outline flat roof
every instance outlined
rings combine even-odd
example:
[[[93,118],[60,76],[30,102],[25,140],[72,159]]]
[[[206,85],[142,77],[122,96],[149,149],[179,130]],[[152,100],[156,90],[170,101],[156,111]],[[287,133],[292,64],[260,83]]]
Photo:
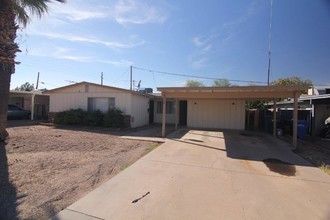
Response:
[[[307,96],[309,95],[305,96],[302,96],[298,99],[301,100],[310,100],[325,99],[330,99],[330,94],[325,94],[321,95],[315,95]]]
[[[307,90],[310,86],[231,86],[227,87],[158,87],[157,90],[161,92],[163,97],[169,98],[188,99],[262,99],[285,98],[290,98],[294,97],[295,92],[300,97],[301,92]]]
[[[43,92],[39,90],[29,91],[22,91],[10,90],[9,94],[23,95],[27,95],[27,96],[31,95],[32,97],[33,93],[35,95],[45,96],[49,96],[48,95],[43,93]]]

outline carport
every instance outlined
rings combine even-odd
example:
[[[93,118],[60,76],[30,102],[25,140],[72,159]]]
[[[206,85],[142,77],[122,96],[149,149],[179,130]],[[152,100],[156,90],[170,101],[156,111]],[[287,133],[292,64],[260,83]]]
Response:
[[[207,111],[213,108],[212,103],[217,102],[217,106],[230,105],[235,106],[237,102],[252,100],[268,100],[274,102],[274,106],[273,121],[276,122],[276,102],[280,99],[289,98],[293,98],[294,102],[293,123],[293,138],[292,143],[295,148],[297,144],[298,98],[303,91],[308,89],[308,86],[237,86],[233,87],[161,87],[157,88],[161,93],[163,100],[162,129],[162,136],[165,137],[166,125],[166,99],[175,99],[175,125],[177,129],[179,116],[178,113],[179,100],[187,100],[191,103],[190,107],[193,105],[198,105],[198,101],[204,102],[202,109],[198,112]],[[237,122],[237,118],[241,118],[242,111],[241,111],[244,106],[240,105],[239,107],[224,109],[221,113],[212,111],[214,112],[207,117],[207,113],[204,115],[202,121],[209,120],[207,121],[217,120],[214,118],[210,118],[214,115],[221,116],[221,120],[218,123],[220,126],[218,129],[226,129],[226,127],[221,127],[222,119],[229,120],[229,124],[234,125],[228,128],[233,129],[245,129]],[[195,114],[194,116],[190,115],[190,121],[194,121],[199,116]],[[273,135],[276,136],[276,123],[273,123]],[[199,127],[197,122],[193,122],[194,127]],[[236,109],[236,112],[233,113],[232,109]],[[187,115],[190,112],[188,104],[188,110]],[[226,115],[229,111],[231,114]]]
[[[31,120],[32,120],[49,116],[48,115],[49,101],[49,95],[44,94],[38,91],[30,91],[32,92],[24,91],[15,91],[11,90],[9,94],[9,104],[15,105],[26,110],[30,110],[31,112]]]

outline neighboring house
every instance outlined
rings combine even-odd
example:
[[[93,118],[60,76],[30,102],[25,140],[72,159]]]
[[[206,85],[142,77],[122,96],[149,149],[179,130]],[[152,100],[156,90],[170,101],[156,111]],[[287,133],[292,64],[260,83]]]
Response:
[[[124,112],[124,114],[130,116],[130,124],[132,128],[143,126],[149,124],[150,114],[149,115],[150,101],[150,95],[124,89],[96,84],[87,82],[83,82],[71,85],[54,89],[47,92],[50,97],[50,114],[54,113],[79,108],[88,111],[100,110],[104,112],[114,107],[118,108]]]
[[[324,94],[322,95],[309,95],[301,96],[298,100],[298,105],[299,119],[307,121],[312,135],[314,137],[319,136],[321,131],[324,127],[324,122],[330,115],[330,94]],[[293,100],[283,101],[284,102],[277,103],[277,108],[281,110],[280,113],[282,116],[282,118],[292,118]]]
[[[31,112],[31,119],[44,119],[48,117],[49,105],[49,96],[45,94],[44,94],[40,91],[30,91],[32,92],[24,91],[17,91],[11,90],[9,94],[9,103],[7,104],[15,105],[23,109],[32,111]]]

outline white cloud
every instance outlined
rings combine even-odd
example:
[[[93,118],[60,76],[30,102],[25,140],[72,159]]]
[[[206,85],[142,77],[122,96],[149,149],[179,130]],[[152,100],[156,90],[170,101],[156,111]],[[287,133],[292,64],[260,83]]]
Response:
[[[105,60],[101,61],[97,61],[103,63],[110,64],[116,67],[127,67],[134,64],[133,63],[132,61],[124,60]]]
[[[128,49],[139,46],[145,44],[145,41],[141,41],[124,43],[113,41],[108,41],[100,40],[94,37],[85,37],[73,35],[68,34],[68,35],[61,34],[57,33],[47,32],[34,32],[33,34],[35,35],[44,36],[51,39],[59,39],[74,42],[80,42],[85,43],[98,44],[106,46],[112,49]]]
[[[225,43],[233,39],[237,34],[237,32],[229,32],[222,40],[223,43]]]
[[[41,47],[39,48],[35,48],[30,51],[29,51],[28,55],[32,56],[45,57],[53,58],[58,59],[62,59],[88,63],[100,63],[111,64],[112,66],[119,67],[127,67],[131,65],[133,65],[133,63],[134,62],[123,59],[119,60],[101,60],[98,58],[93,57],[89,56],[84,56],[76,55],[77,53],[76,51],[70,48],[58,47],[51,47],[43,48],[45,47]]]
[[[63,18],[67,19],[71,21],[76,21],[87,20],[92,19],[105,18],[109,16],[104,10],[100,10],[94,6],[90,5],[80,4],[75,3],[71,4],[68,3],[64,5],[62,4],[56,4],[51,6],[53,7],[50,7],[50,13],[51,15],[60,19],[64,19]]]
[[[233,20],[223,23],[223,27],[227,28],[235,26],[237,26],[241,25],[245,23],[254,15],[261,9],[264,2],[260,0],[253,0],[245,11],[241,16]]]
[[[90,57],[82,56],[71,56],[65,55],[62,55],[54,57],[58,59],[63,59],[76,61],[83,62],[91,62],[91,58]]]
[[[117,42],[110,42],[100,41],[100,43],[105,45],[113,49],[119,48],[120,49],[127,49],[139,46],[145,44],[145,41],[142,41],[134,43],[130,43],[126,44]]]
[[[204,44],[200,39],[199,37],[194,37],[192,41],[195,46],[198,47],[205,45]]]
[[[206,66],[207,64],[208,58],[201,58],[197,60],[192,62],[192,67],[195,69],[199,69]]]
[[[28,55],[42,57],[46,57],[58,59],[63,59],[76,61],[83,62],[90,62],[92,61],[92,57],[86,56],[80,56],[74,55],[72,54],[76,54],[75,51],[69,48],[57,47],[53,47],[47,46],[47,48],[42,47],[36,48],[31,49],[28,53]]]
[[[203,52],[207,52],[211,50],[212,48],[212,46],[210,45],[206,45],[202,50]]]
[[[194,37],[191,41],[195,48],[194,52],[189,55],[188,59],[190,63],[194,69],[199,69],[204,67],[207,66],[207,61],[208,61],[213,48],[213,42],[216,37],[217,39],[217,35],[211,34],[206,37],[202,37],[198,36]]]
[[[114,9],[113,14],[114,12],[114,18],[118,23],[123,25],[128,24],[135,24],[156,23],[164,23],[167,18],[166,13],[159,8],[149,5],[149,4],[134,0],[119,0],[115,6]]]
[[[158,2],[153,1],[125,0],[110,1],[104,4],[92,1],[78,1],[68,1],[67,3],[63,4],[56,3],[51,5],[49,8],[49,15],[45,16],[51,19],[57,19],[63,21],[78,22],[87,20],[98,19],[105,19],[112,20],[121,25],[133,24],[140,25],[138,24],[157,23],[164,23],[167,19],[167,6],[162,5]]]
[[[211,50],[212,48],[212,41],[215,36],[211,35],[211,36],[204,38],[198,37],[194,37],[192,40],[193,45],[199,49],[200,49],[201,52],[207,52]]]

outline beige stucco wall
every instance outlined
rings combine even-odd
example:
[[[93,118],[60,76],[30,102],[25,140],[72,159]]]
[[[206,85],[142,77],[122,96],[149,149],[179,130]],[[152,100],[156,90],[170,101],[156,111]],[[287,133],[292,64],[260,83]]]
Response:
[[[166,123],[169,124],[175,124],[175,115],[174,113],[172,114],[166,114]],[[155,111],[154,118],[154,122],[157,123],[162,123],[162,114],[157,114]]]
[[[132,105],[131,105],[133,109],[132,108],[131,121],[131,127],[133,128],[143,126],[149,124],[149,111],[148,113],[149,103],[150,99],[148,97],[134,94],[132,94]]]
[[[207,128],[224,129],[244,129],[245,125],[245,100],[188,100],[187,125],[189,127]]]

